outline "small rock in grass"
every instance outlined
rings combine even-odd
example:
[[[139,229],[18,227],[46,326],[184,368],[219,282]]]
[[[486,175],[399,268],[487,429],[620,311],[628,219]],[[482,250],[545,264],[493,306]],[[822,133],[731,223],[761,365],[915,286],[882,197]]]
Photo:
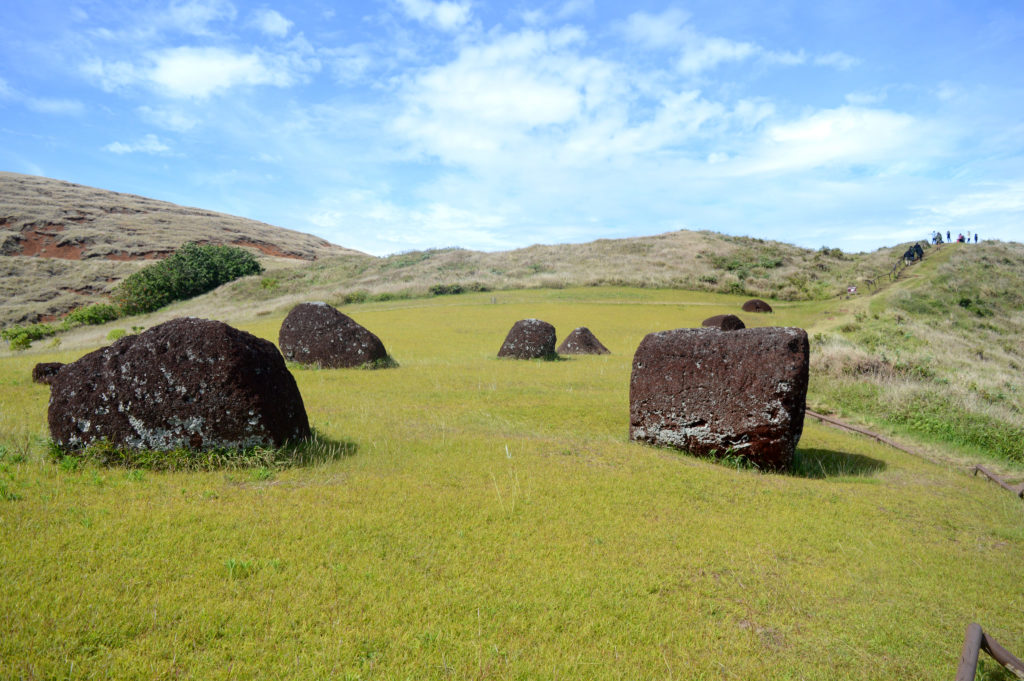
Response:
[[[730,314],[721,314],[705,319],[702,323],[702,327],[715,328],[724,331],[733,331],[746,328],[742,320],[737,316]]]
[[[594,335],[587,327],[578,327],[569,334],[558,347],[556,351],[559,354],[575,355],[588,354],[596,355],[607,354],[611,353]]]
[[[314,365],[323,368],[348,368],[364,366],[385,366],[389,358],[385,347],[377,336],[338,310],[323,302],[311,302],[295,306],[288,314],[281,326],[278,344],[285,358],[305,365]]]
[[[34,382],[44,384],[52,384],[55,377],[65,365],[59,362],[46,362],[36,364],[33,369],[32,378]]]
[[[762,313],[772,313],[773,311],[772,307],[765,301],[758,299],[752,299],[745,302],[742,306],[742,310],[747,312]]]
[[[524,319],[516,322],[508,333],[498,353],[498,357],[521,359],[553,358],[557,356],[555,351],[556,335],[555,327],[549,323],[536,319]]]

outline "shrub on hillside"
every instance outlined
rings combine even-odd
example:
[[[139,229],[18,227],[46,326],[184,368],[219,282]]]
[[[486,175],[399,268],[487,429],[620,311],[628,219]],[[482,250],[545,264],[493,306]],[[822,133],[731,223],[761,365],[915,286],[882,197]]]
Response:
[[[199,295],[240,277],[262,272],[263,268],[253,255],[237,247],[187,243],[172,255],[131,275],[119,284],[114,295],[124,314],[137,314],[153,311],[170,303]]]
[[[38,323],[25,326],[15,325],[7,328],[0,331],[0,338],[8,342],[11,350],[23,350],[29,348],[32,342],[55,334],[57,330],[54,326],[44,323]]]
[[[69,327],[74,324],[91,325],[99,325],[116,319],[120,317],[120,313],[117,307],[111,304],[100,303],[78,308],[69,313],[65,319],[65,325]]]

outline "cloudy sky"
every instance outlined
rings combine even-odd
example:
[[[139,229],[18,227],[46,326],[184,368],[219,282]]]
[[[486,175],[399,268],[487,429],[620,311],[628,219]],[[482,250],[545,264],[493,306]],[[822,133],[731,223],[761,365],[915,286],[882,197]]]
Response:
[[[984,237],[1024,241],[1024,6],[1019,1],[761,0],[662,2],[424,0],[249,2],[242,0],[109,1],[21,0],[0,6],[0,170],[36,174],[235,214],[303,231],[374,254],[448,245],[493,250],[527,245],[655,234],[676,229],[701,229],[859,251],[928,236],[934,228],[977,231]]]

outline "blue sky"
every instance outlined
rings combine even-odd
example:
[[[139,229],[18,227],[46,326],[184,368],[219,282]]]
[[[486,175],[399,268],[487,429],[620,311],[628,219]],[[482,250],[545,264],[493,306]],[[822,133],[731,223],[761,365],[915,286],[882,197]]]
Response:
[[[934,229],[979,232],[983,238],[1022,241],[1024,226],[1024,7],[1018,2],[722,1],[609,3],[597,0],[497,3],[462,0],[254,3],[224,0],[140,2],[21,0],[0,6],[0,170],[29,173],[236,214],[311,233],[374,254],[447,246],[494,250],[528,245],[656,234],[675,229],[703,229],[858,252],[926,236]]]

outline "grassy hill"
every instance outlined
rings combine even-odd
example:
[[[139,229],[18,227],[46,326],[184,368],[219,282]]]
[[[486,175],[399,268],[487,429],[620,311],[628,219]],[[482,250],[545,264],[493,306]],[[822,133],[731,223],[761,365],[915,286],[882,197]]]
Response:
[[[342,255],[363,255],[313,236],[238,217],[39,177],[0,171],[0,325],[43,320],[59,316],[76,307],[102,300],[115,284],[152,259],[164,257],[188,241],[233,245],[251,250],[270,266]]]
[[[81,305],[103,301],[117,283],[151,259],[163,257],[187,241],[237,245],[259,254],[265,266],[279,271],[268,290],[243,290],[242,299],[314,295],[324,298],[345,294],[368,296],[424,295],[437,286],[467,290],[616,285],[737,293],[786,300],[807,300],[833,296],[890,268],[906,245],[860,254],[846,254],[836,249],[809,250],[783,243],[704,232],[681,231],[647,237],[565,245],[538,245],[506,252],[488,253],[453,248],[401,253],[383,259],[330,244],[317,237],[237,217],[33,176],[0,172],[0,326],[54,319]]]

